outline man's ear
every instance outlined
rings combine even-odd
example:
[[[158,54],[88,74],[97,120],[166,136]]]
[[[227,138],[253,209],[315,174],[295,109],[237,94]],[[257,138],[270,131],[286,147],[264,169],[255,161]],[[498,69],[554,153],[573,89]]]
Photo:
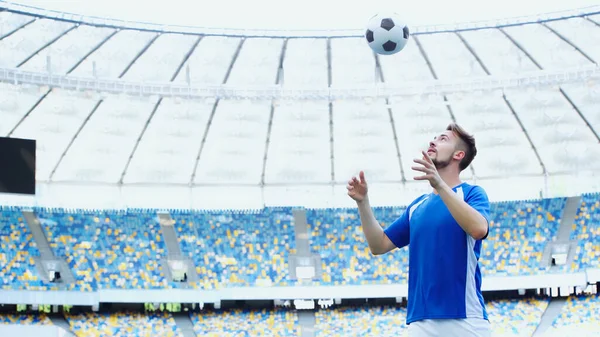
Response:
[[[465,157],[466,153],[465,151],[459,150],[454,152],[453,159],[460,160],[461,160]]]

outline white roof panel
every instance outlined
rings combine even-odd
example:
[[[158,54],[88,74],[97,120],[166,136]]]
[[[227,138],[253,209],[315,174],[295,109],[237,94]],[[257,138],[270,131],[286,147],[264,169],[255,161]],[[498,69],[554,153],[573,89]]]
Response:
[[[483,30],[464,31],[460,33],[479,58],[488,71],[493,75],[497,75],[518,74],[524,72],[534,71],[538,70],[532,60],[498,29],[481,29]]]
[[[128,159],[145,124],[156,103],[155,99],[116,95],[106,97],[83,128],[56,171],[53,180],[60,181],[83,181],[111,183],[117,183],[120,179]]]
[[[422,55],[417,45],[413,39],[409,39],[409,41],[403,50],[396,54],[389,56],[379,56],[379,62],[384,78],[385,84],[400,84],[407,81],[420,81],[433,80],[433,77],[425,59]]]
[[[368,46],[366,41],[362,38],[335,38],[330,39],[331,49],[331,61],[332,85],[339,87],[350,86],[361,84],[372,84],[376,83],[377,76],[374,53]]]
[[[426,54],[438,79],[445,80],[485,75],[484,70],[473,55],[455,33],[439,33],[437,34],[422,35],[417,37],[421,43],[425,54]]]
[[[5,39],[0,40],[0,66],[3,67],[15,67],[25,60],[46,44],[73,26],[72,23],[58,21],[47,19],[39,19],[34,22],[19,30]]]
[[[371,176],[370,181],[398,181],[402,179],[390,116],[384,101],[378,101],[367,103],[362,100],[346,100],[333,103],[333,134],[335,181],[340,182],[345,182],[362,169]]]
[[[164,98],[155,113],[134,155],[124,178],[124,183],[165,183],[188,184],[190,181],[205,129],[214,105],[214,100],[201,101]]]
[[[590,21],[583,18],[573,18],[565,20],[555,21],[546,23],[547,25],[555,30],[575,45],[590,57],[597,63],[600,62],[600,26]]]
[[[446,104],[441,97],[432,95],[426,99],[410,101],[405,101],[393,102],[392,108],[394,123],[396,129],[402,165],[406,179],[411,182],[414,177],[422,173],[411,169],[414,164],[413,159],[422,157],[421,151],[425,150],[429,147],[429,143],[436,136],[445,130],[448,125],[453,122]],[[466,169],[462,174],[462,178],[468,178],[472,176],[471,170]]]
[[[557,35],[547,28],[540,24],[529,24],[525,25],[503,28],[514,39],[545,69],[556,69],[590,65],[591,64],[585,57]]]
[[[289,39],[287,43],[285,55],[283,61],[283,84],[287,86],[313,86],[324,87],[328,85],[327,39]]]
[[[71,31],[54,43],[50,45],[23,65],[21,68],[25,70],[45,73],[49,71],[56,74],[65,74],[80,61],[91,51],[112,33],[114,29],[94,27],[82,25]]]
[[[139,58],[135,62],[123,77],[124,80],[140,82],[150,81],[167,82],[171,80],[198,37],[189,35],[175,34],[161,34]]]
[[[224,80],[240,42],[239,38],[212,36],[204,36],[192,54],[187,61],[175,80],[176,83],[189,83],[195,85],[218,84],[222,84]]]
[[[29,111],[42,96],[44,93],[37,87],[31,87],[20,85],[18,86],[4,83],[0,83],[0,121],[0,136],[6,136]]]
[[[0,37],[1,37],[13,31],[24,24],[32,20],[33,18],[29,16],[21,15],[3,11],[4,12],[0,12]]]
[[[196,171],[194,182],[199,184],[210,183],[258,184],[261,178],[267,133],[271,110],[271,101],[248,101],[220,100],[209,130]]]
[[[277,81],[277,76],[281,55],[283,44],[283,39],[255,38],[249,38],[245,40],[241,50],[231,71],[227,84],[238,85],[274,85]]]
[[[156,34],[154,33],[129,30],[121,30],[79,65],[71,74],[75,76],[79,76],[105,78],[118,78],[127,67]]]
[[[514,115],[502,97],[500,92],[495,93],[455,95],[448,96],[454,114],[458,123],[468,132],[474,135],[478,152],[472,164],[475,169],[478,178],[495,177],[507,175],[513,175],[542,174],[542,169],[533,150]]]
[[[596,169],[598,163],[595,159],[591,161],[578,157],[567,157],[559,153],[575,155],[582,152],[591,153],[592,159],[599,148],[597,140],[581,118],[559,91],[554,89],[539,89],[533,92],[510,90],[506,95],[538,151],[546,168],[550,173],[565,172],[577,168]]]
[[[327,183],[331,181],[331,162],[329,108],[327,102],[319,102],[305,101],[303,102],[283,102],[275,108],[273,118],[265,172],[265,183],[287,183],[291,182],[318,183]]]
[[[35,139],[37,148],[36,171],[36,179],[47,181],[63,153],[97,102],[93,96],[89,96],[84,93],[55,90],[46,97],[24,120],[15,131],[13,137],[20,138]]]

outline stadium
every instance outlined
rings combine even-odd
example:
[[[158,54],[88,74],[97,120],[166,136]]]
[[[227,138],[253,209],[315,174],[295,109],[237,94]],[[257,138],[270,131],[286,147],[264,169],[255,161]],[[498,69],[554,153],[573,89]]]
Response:
[[[381,57],[366,47],[362,30],[292,31],[229,30],[153,24],[71,14],[0,1],[0,133],[4,147],[12,140],[35,140],[35,150],[21,167],[2,157],[0,228],[0,336],[405,336],[409,247],[379,257],[369,252],[355,204],[347,195],[346,182],[361,169],[369,176],[375,216],[384,227],[398,218],[414,198],[431,190],[427,184],[413,181],[411,161],[436,133],[455,121],[476,135],[479,153],[461,179],[485,187],[492,203],[490,230],[482,249],[483,292],[494,336],[600,336],[600,68],[600,6],[503,20],[411,27],[411,44],[394,57]],[[8,174],[29,170],[34,160],[34,188],[8,192],[23,175]]]

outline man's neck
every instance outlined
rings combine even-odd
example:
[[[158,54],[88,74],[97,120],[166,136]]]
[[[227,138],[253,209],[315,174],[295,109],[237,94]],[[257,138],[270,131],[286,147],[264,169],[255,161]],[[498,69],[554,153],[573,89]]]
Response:
[[[461,184],[462,182],[460,178],[459,174],[456,170],[452,170],[449,166],[441,170],[437,170],[441,178],[445,183],[447,185],[451,188],[453,188]],[[438,193],[434,188],[434,193],[438,195]]]

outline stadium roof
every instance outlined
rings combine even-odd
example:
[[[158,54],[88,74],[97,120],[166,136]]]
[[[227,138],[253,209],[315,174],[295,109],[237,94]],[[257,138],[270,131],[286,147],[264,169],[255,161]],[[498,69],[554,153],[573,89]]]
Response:
[[[416,1],[402,2],[391,0],[373,0],[368,2],[332,0],[325,1],[317,0],[290,1],[262,0],[245,1],[241,0],[217,1],[199,6],[197,1],[187,0],[171,0],[167,2],[151,1],[95,0],[78,1],[74,0],[51,1],[39,0],[14,0],[15,3],[52,10],[90,16],[140,22],[150,22],[161,25],[171,25],[218,28],[287,30],[313,30],[362,29],[369,17],[379,11],[394,11],[400,13],[408,22],[411,27],[473,22],[485,20],[496,20],[509,18],[538,16],[542,13],[549,13],[599,5],[595,0],[572,0],[567,2],[559,0],[530,0],[526,1],[514,0],[487,2],[472,0],[456,0],[451,2],[438,0],[423,2]]]
[[[123,200],[144,207],[192,203],[196,206],[221,205],[254,207],[269,204],[349,205],[344,189],[348,178],[363,168],[379,194],[378,204],[404,203],[428,187],[412,181],[411,161],[433,136],[454,119],[478,136],[479,155],[463,177],[489,187],[492,199],[535,197],[543,190],[559,195],[599,189],[599,179],[591,179],[600,168],[600,127],[598,75],[600,16],[596,11],[542,21],[507,22],[505,26],[414,35],[406,49],[391,58],[374,56],[361,37],[329,38],[270,38],[185,34],[130,28],[136,24],[91,25],[88,17],[78,21],[72,16],[36,12],[33,16],[10,4],[0,15],[0,135],[38,140],[38,177],[41,192],[50,202],[84,202],[92,199]]]

